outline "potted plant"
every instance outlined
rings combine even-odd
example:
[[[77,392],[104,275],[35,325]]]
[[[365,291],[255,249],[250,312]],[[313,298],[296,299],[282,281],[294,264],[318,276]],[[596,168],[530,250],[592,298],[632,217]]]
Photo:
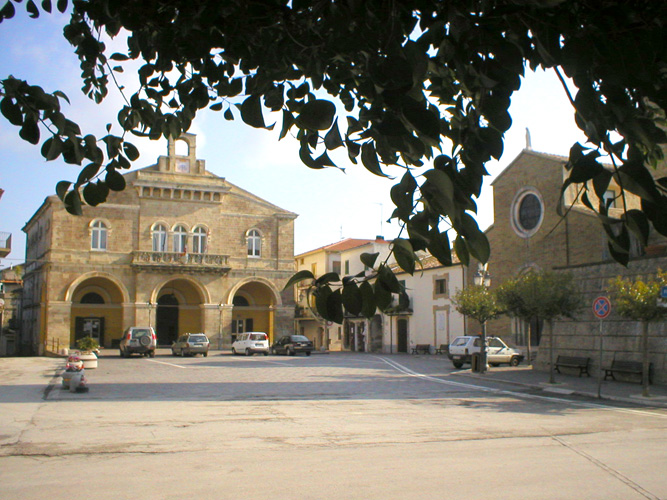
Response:
[[[84,368],[89,369],[97,368],[98,359],[96,353],[99,349],[99,343],[93,338],[89,336],[80,338],[76,341],[76,345],[81,352],[80,358],[83,362]]]

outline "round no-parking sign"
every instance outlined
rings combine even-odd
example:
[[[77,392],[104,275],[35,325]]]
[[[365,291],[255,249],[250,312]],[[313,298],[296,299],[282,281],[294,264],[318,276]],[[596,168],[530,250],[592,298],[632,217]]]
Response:
[[[593,303],[593,312],[596,317],[600,319],[606,318],[611,312],[611,304],[608,298],[604,296],[600,296],[595,299]]]

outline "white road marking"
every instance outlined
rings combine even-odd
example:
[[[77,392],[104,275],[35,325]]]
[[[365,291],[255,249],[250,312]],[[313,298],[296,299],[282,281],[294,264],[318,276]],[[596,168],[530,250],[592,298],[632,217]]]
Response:
[[[667,414],[656,412],[617,407],[601,404],[580,402],[551,396],[542,396],[538,395],[521,393],[507,390],[491,388],[474,384],[457,382],[450,381],[416,372],[404,366],[393,360],[377,356],[376,357],[404,374],[432,382],[498,394],[508,395],[514,397],[528,399],[535,399],[559,403],[565,403],[577,406],[628,413],[661,418],[667,418]]]

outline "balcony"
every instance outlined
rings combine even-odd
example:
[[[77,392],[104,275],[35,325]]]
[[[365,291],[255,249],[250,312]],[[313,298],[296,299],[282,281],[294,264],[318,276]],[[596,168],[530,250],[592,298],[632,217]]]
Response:
[[[7,232],[0,232],[0,258],[5,257],[11,252],[11,238],[12,234]]]
[[[219,274],[224,275],[231,269],[228,264],[229,256],[225,255],[185,253],[187,254],[168,252],[157,252],[135,251],[132,256],[132,267],[143,271],[164,272],[168,272]]]

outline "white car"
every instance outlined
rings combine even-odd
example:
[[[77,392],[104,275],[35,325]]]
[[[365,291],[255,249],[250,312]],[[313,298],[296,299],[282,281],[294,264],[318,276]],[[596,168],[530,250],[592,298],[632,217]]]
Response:
[[[233,354],[243,354],[250,356],[256,353],[261,353],[266,356],[269,354],[269,342],[268,335],[263,332],[245,332],[238,335],[231,348]]]
[[[524,358],[523,353],[519,350],[508,346],[503,340],[498,337],[487,337],[487,361],[489,365],[494,366],[504,363],[514,366],[519,365]],[[452,362],[455,368],[461,368],[464,363],[471,363],[473,354],[481,352],[481,338],[478,336],[459,336],[450,344],[448,356]]]

